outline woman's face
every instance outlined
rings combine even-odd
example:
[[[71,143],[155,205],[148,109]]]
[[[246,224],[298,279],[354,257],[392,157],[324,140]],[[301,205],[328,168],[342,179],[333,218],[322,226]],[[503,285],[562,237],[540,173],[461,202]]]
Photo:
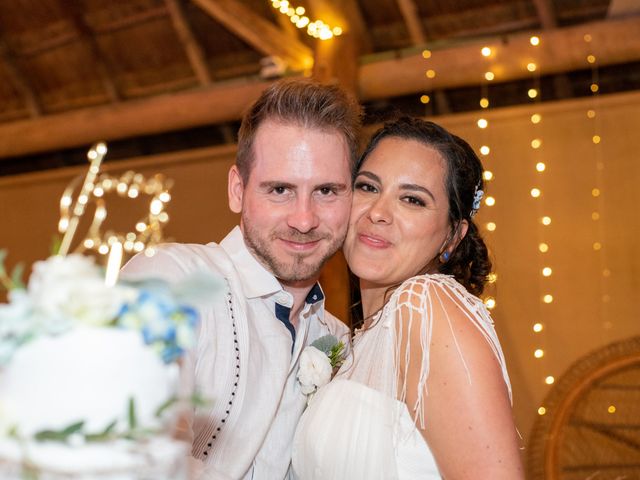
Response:
[[[437,151],[417,141],[395,137],[386,137],[379,142],[377,146],[368,156],[356,176],[350,222],[344,248],[345,257],[352,271],[366,284],[374,286],[390,286],[401,282],[421,272],[434,257],[438,256],[450,233],[448,212],[449,208],[445,185],[446,169],[445,161]]]

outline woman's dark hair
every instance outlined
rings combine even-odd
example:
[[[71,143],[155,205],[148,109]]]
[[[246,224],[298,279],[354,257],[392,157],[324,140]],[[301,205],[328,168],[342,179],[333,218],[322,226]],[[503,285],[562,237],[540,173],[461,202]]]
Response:
[[[474,151],[465,140],[449,132],[442,127],[432,122],[410,117],[402,117],[387,123],[372,136],[358,163],[357,170],[361,168],[367,158],[384,138],[390,137],[417,141],[439,152],[446,165],[445,187],[448,196],[449,210],[449,219],[451,230],[449,238],[453,239],[463,219],[468,222],[468,231],[445,263],[436,258],[431,260],[423,268],[424,273],[435,270],[440,273],[450,274],[472,294],[479,295],[483,292],[491,266],[487,248],[473,219],[476,192],[484,189],[482,164]]]

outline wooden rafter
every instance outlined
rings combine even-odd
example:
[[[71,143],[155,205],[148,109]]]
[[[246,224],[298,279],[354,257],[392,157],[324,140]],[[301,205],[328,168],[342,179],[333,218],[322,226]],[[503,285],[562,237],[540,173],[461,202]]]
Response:
[[[543,29],[548,29],[557,28],[557,19],[553,7],[551,0],[534,0],[534,4]]]
[[[0,58],[3,64],[5,70],[9,75],[14,86],[20,93],[26,105],[31,117],[39,117],[42,113],[42,107],[36,94],[26,75],[25,76],[16,62],[11,51],[4,40],[0,39]]]
[[[299,71],[310,69],[313,64],[313,53],[306,45],[293,39],[273,24],[237,0],[191,0],[201,9],[231,32],[265,55],[278,57],[286,63],[292,70]]]
[[[112,70],[103,55],[92,31],[85,21],[82,13],[74,2],[66,2],[64,6],[61,1],[61,9],[68,12],[78,36],[80,43],[86,47],[93,63],[101,80],[103,86],[111,102],[120,102],[121,96],[114,81]]]
[[[165,4],[169,13],[174,28],[185,50],[191,66],[201,85],[207,85],[211,83],[211,76],[205,58],[203,50],[194,35],[179,0],[165,0]]]
[[[397,2],[413,43],[415,45],[423,45],[427,40],[418,12],[417,7],[414,0],[397,0]]]
[[[222,123],[239,119],[246,107],[256,100],[269,82],[253,82],[226,82],[221,86],[213,86],[197,90],[90,108],[43,116],[34,121],[27,120],[17,121],[0,126],[0,157],[16,156],[31,152],[39,152],[91,144],[99,140],[111,140],[189,128],[206,124]]]
[[[403,56],[370,57],[362,59],[359,71],[359,91],[361,99],[376,99],[411,94],[429,89],[452,88],[476,85],[486,70],[486,60],[479,53],[483,46],[492,47],[496,55],[491,66],[496,75],[495,82],[501,82],[529,78],[531,74],[524,67],[529,59],[533,60],[529,39],[532,33],[526,32],[493,39],[434,49],[428,62],[417,52]],[[598,58],[600,66],[636,61],[640,60],[640,16],[617,20],[603,21],[546,31],[541,35],[542,41],[535,51],[540,74],[545,75],[585,69],[584,33],[590,33],[594,40],[591,44],[593,54]],[[425,79],[425,71],[428,67],[438,73],[434,79]],[[563,44],[561,49],[556,47]]]
[[[268,83],[231,82],[221,87],[215,85],[199,90],[154,97],[143,100],[123,102],[106,107],[93,107],[35,119],[0,124],[0,158],[89,144],[98,139],[115,139],[236,120],[241,117],[242,110],[254,100]],[[475,42],[434,49],[432,56],[427,62],[418,51],[404,56],[394,55],[361,57],[358,72],[357,91],[362,102],[423,92],[427,88],[434,90],[476,85],[486,69],[486,59],[479,54],[481,47],[488,45],[495,49],[496,55],[493,65],[498,82],[529,78],[531,74],[522,65],[531,53],[528,32],[499,38],[493,41]],[[599,65],[604,66],[640,60],[640,16],[546,31],[536,54],[542,76],[585,68],[584,35],[587,31],[593,36],[592,52],[599,60]],[[438,74],[434,79],[425,79],[425,68],[433,68]],[[565,45],[561,50],[556,45]]]

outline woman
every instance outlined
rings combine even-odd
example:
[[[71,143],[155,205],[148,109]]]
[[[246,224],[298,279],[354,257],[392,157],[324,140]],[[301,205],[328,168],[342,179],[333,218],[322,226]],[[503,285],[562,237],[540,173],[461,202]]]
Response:
[[[299,425],[294,443],[293,468],[299,479],[524,479],[519,454],[518,439],[511,412],[511,392],[504,359],[490,316],[479,298],[491,266],[484,243],[472,218],[478,209],[482,195],[482,164],[466,142],[433,123],[404,117],[385,126],[374,135],[361,160],[355,181],[352,211],[344,252],[350,268],[359,279],[364,321],[360,330],[355,331],[353,351],[333,380],[314,395]]]

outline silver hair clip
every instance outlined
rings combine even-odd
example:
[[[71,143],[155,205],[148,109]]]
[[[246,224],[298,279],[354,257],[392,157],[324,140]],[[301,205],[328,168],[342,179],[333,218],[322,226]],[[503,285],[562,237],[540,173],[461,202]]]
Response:
[[[470,216],[473,217],[477,212],[479,210],[484,193],[483,190],[479,190],[479,184],[475,186],[474,194],[474,198],[471,213],[470,211]]]

